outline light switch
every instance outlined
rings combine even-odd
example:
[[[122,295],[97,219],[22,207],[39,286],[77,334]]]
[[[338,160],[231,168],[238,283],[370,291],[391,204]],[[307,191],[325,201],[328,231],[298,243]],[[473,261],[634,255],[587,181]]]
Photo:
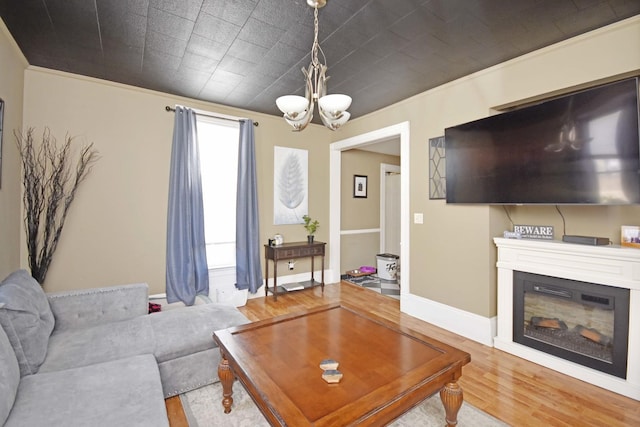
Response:
[[[417,224],[423,224],[423,213],[414,213],[414,223]]]

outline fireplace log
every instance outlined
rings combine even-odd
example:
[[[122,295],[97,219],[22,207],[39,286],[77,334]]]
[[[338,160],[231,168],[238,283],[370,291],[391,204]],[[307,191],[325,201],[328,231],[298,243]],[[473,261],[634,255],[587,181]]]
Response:
[[[554,329],[564,330],[568,329],[566,323],[557,318],[548,318],[533,316],[530,322],[532,326],[536,327],[540,327]]]
[[[607,336],[592,328],[588,328],[578,324],[575,328],[575,331],[585,338],[604,346],[610,346],[612,343],[612,338]]]

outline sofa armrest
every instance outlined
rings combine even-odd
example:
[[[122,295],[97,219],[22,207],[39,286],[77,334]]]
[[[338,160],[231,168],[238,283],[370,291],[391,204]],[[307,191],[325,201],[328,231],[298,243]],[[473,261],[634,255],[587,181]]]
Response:
[[[148,285],[144,283],[133,284],[99,288],[68,291],[47,294],[50,306],[55,318],[55,330],[75,328],[83,328],[111,322],[125,320],[148,314]]]

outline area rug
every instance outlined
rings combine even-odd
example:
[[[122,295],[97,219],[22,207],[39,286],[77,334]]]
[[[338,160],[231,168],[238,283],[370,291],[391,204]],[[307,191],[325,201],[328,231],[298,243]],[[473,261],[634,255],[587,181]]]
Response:
[[[222,403],[222,388],[220,382],[180,395],[181,402],[190,427],[268,427],[269,424],[240,383],[236,381],[233,387],[233,395],[234,403],[230,414],[224,414]],[[436,394],[420,404],[389,425],[399,427],[428,427],[435,426],[440,427],[445,424],[445,413],[439,395]],[[489,427],[501,427],[507,425],[467,403],[465,401],[458,414],[458,426]]]
[[[396,299],[400,299],[400,286],[396,283],[390,283],[380,280],[378,276],[374,275],[369,275],[357,277],[353,277],[346,275],[341,278],[348,282],[376,292]]]

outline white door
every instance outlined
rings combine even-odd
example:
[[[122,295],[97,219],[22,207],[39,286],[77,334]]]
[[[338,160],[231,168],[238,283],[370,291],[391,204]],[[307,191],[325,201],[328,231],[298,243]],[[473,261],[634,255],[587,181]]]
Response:
[[[384,233],[385,235],[383,252],[400,256],[400,212],[401,192],[400,173],[386,172],[385,187],[385,216]]]
[[[381,181],[380,190],[380,253],[388,253],[400,256],[401,246],[401,183],[400,166],[382,163],[380,167],[380,177]]]

